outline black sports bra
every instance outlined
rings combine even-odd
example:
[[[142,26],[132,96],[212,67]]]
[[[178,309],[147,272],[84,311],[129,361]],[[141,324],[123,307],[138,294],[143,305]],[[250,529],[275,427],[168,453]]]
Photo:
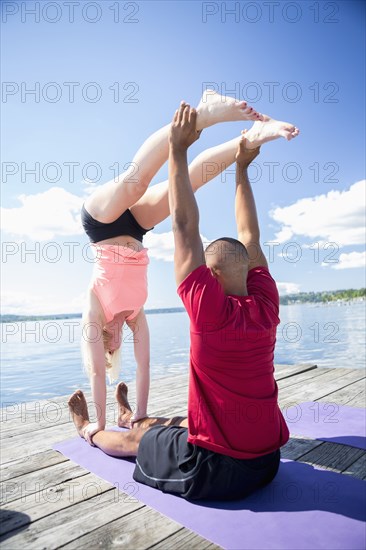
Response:
[[[85,208],[84,203],[81,212],[81,219],[83,227],[91,242],[94,243],[119,236],[129,235],[141,242],[144,235],[154,228],[148,229],[141,227],[129,209],[127,209],[121,216],[111,223],[106,223],[100,222],[94,219]]]

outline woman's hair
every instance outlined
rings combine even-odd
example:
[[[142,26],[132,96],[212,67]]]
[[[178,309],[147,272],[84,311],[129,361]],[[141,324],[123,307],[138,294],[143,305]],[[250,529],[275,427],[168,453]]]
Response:
[[[115,350],[111,354],[106,348],[107,338],[107,334],[103,329],[103,342],[105,353],[105,362],[106,372],[108,379],[109,384],[113,383],[117,381],[119,377],[120,368],[121,348],[120,346]],[[90,379],[91,373],[91,361],[90,346],[84,334],[82,334],[81,343],[82,362],[83,362],[84,371]]]

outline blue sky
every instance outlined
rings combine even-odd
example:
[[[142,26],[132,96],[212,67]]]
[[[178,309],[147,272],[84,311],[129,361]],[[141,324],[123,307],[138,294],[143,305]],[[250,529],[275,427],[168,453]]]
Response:
[[[364,123],[364,2],[116,2],[108,1],[76,3],[73,17],[66,2],[2,2],[2,295],[3,313],[39,313],[80,311],[92,268],[86,237],[80,229],[79,209],[89,187],[87,177],[99,185],[111,179],[118,164],[120,173],[145,138],[170,120],[181,98],[195,105],[209,82],[218,92],[246,100],[261,112],[297,125],[301,136],[289,143],[282,139],[263,146],[252,176],[262,235],[263,250],[272,253],[269,266],[282,292],[364,287],[364,182]],[[157,227],[144,244],[150,248],[149,291],[148,307],[178,306],[173,273],[170,218]],[[211,240],[223,235],[234,235],[234,173],[229,171],[198,192],[201,234]],[[220,124],[206,130],[190,150],[190,159],[204,149],[235,137],[251,123]],[[165,165],[151,184],[166,178],[168,169]],[[26,92],[36,88],[36,95]]]

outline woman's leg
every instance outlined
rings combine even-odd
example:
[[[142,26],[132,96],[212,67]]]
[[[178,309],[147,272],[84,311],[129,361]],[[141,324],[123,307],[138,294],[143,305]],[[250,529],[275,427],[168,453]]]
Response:
[[[222,144],[208,149],[203,152],[196,157],[189,166],[189,175],[192,187],[194,192],[225,170],[235,161],[235,156],[241,136],[240,136]],[[167,180],[149,188],[138,202],[130,208],[134,216],[140,225],[145,228],[150,228],[156,225],[168,217],[170,213],[169,209],[168,194],[168,182]]]
[[[97,189],[85,202],[85,206],[89,213],[97,220],[105,223],[109,223],[115,220],[144,194],[151,180],[168,158],[168,136],[170,128],[170,123],[150,136],[143,144],[134,157],[130,167],[127,171],[118,176],[118,178],[111,180]]]
[[[147,416],[147,407],[150,383],[150,342],[149,329],[145,313],[142,307],[137,317],[127,322],[128,326],[132,330],[134,338],[134,353],[137,366],[136,373],[136,408],[131,419],[132,422],[136,421]]]
[[[170,123],[156,132],[145,141],[134,157],[130,168],[116,179],[108,182],[96,190],[86,201],[85,205],[90,214],[99,221],[109,224],[122,214],[125,210],[133,205],[142,197],[153,177],[168,158],[169,148],[168,138],[170,129]],[[229,121],[258,120],[262,117],[252,107],[248,107],[245,101],[237,101],[230,97],[222,96],[208,89],[205,91],[197,108],[197,129],[201,130],[219,122]]]

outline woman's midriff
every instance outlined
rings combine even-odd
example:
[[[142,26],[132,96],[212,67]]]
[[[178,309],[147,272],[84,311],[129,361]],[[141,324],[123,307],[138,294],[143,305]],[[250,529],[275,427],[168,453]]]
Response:
[[[90,286],[102,306],[106,324],[122,313],[128,314],[126,320],[131,320],[136,316],[146,301],[148,292],[147,283],[147,270],[149,261],[147,248],[135,246],[136,240],[123,241],[114,239],[91,244],[95,252],[95,260],[92,278]]]
[[[133,250],[138,252],[144,249],[144,247],[142,243],[136,239],[132,237],[127,235],[115,237],[108,239],[102,240],[94,244],[99,245],[113,245],[129,247]]]

